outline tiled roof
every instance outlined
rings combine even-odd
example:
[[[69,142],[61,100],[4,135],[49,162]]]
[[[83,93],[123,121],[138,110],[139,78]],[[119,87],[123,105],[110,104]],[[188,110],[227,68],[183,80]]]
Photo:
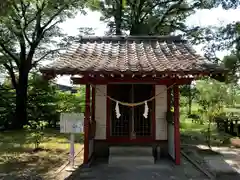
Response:
[[[178,72],[183,72],[186,74],[191,74],[191,72],[199,73],[202,72],[222,71],[224,69],[214,64],[209,63],[206,59],[196,53],[194,49],[184,40],[182,40],[180,36],[129,36],[127,37],[117,36],[115,37],[88,37],[82,38],[81,42],[69,49],[67,53],[51,64],[41,68],[41,72],[45,73],[49,72],[53,72],[57,74],[77,74],[85,72],[123,73],[127,72],[134,73],[138,72],[141,73],[155,73]]]

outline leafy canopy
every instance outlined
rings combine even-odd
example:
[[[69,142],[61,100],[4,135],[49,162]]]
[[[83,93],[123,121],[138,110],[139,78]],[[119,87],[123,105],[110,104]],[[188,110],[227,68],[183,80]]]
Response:
[[[100,11],[102,15],[101,20],[106,22],[108,24],[109,28],[108,34],[118,34],[120,30],[122,34],[123,33],[128,33],[132,35],[139,35],[143,34],[146,35],[151,34],[164,35],[168,35],[178,30],[188,34],[195,34],[200,27],[195,27],[191,28],[187,27],[185,23],[186,18],[192,14],[198,9],[209,9],[221,5],[224,9],[235,8],[239,5],[239,2],[235,0],[169,0],[107,0],[103,1],[99,0],[89,0],[88,6],[93,10]]]
[[[63,22],[66,18],[73,17],[76,11],[83,8],[85,1],[83,0],[10,0],[6,13],[0,15],[0,52],[2,55],[1,62],[11,76],[13,85],[17,88],[18,81],[14,74],[18,73],[20,77],[22,72],[27,73],[42,60],[59,51],[59,44],[65,35],[61,31],[57,24]]]

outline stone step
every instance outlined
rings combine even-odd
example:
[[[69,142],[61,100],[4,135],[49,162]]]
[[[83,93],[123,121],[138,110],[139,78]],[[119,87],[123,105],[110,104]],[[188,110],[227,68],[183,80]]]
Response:
[[[135,165],[151,165],[155,163],[154,157],[152,156],[124,156],[110,155],[108,161],[108,165],[111,166],[118,166]]]
[[[111,146],[109,149],[109,153],[110,157],[111,155],[128,156],[128,157],[131,156],[151,156],[153,155],[152,148],[153,147],[148,146],[150,147],[145,146],[147,147],[139,146]]]

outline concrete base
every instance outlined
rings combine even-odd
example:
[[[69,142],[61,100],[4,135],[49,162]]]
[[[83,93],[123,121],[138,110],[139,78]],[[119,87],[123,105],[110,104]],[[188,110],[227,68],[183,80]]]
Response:
[[[138,156],[110,156],[108,162],[109,165],[112,166],[125,166],[126,164],[129,165],[151,165],[155,163],[154,157],[152,156],[142,156],[144,157]]]
[[[218,157],[214,157],[208,156],[210,157],[204,157],[204,159],[208,164],[210,168],[214,171],[219,172],[236,172],[230,165],[226,163],[222,157],[216,156]]]
[[[154,164],[155,162],[155,160],[153,156],[153,152],[152,147],[145,147],[133,146],[123,147],[119,146],[109,147],[109,155],[108,164],[111,166],[115,166],[115,165],[119,166],[128,164],[139,165],[145,165]]]
[[[214,176],[220,176],[226,174],[230,175],[233,174],[237,174],[237,171],[233,168],[227,163],[225,161],[223,157],[219,156],[207,156],[209,157],[204,157],[205,163],[206,161],[211,171],[212,172],[216,175]]]
[[[94,143],[94,155],[95,159],[97,159],[108,158],[110,153],[109,151],[110,147],[119,146],[125,146],[130,147],[128,146],[135,147],[152,147],[153,151],[153,155],[154,157],[159,159],[161,158],[168,157],[168,141],[162,141],[150,143],[132,143],[132,142],[120,144],[114,143],[110,143],[104,140],[95,140]],[[161,152],[157,152],[157,148],[162,150],[159,151]]]
[[[132,156],[151,156],[153,155],[153,151],[152,147],[148,146],[149,147],[139,146],[113,146],[109,148],[109,153],[111,157],[111,155],[115,155]]]

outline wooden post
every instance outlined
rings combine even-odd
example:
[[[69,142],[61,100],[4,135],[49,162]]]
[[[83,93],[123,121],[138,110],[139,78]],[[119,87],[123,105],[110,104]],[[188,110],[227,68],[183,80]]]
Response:
[[[233,135],[234,133],[234,127],[233,120],[231,120],[230,125],[230,134]]]
[[[152,102],[152,138],[154,142],[156,139],[156,105],[155,98]],[[156,85],[153,85],[152,88],[152,97],[154,97],[156,92],[155,93],[156,89]]]
[[[75,154],[74,145],[75,138],[74,135],[75,137],[74,133],[71,133],[70,136],[70,157],[71,167],[74,168],[74,158]]]
[[[180,135],[179,126],[180,128],[179,123],[179,89],[178,85],[174,85],[173,89],[174,93],[174,136],[175,152],[175,163],[176,165],[180,165]]]
[[[92,87],[92,98],[91,111],[92,109],[91,114],[91,120],[94,121],[95,119],[95,87]]]
[[[89,147],[89,131],[90,115],[90,86],[88,83],[86,86],[85,106],[85,110],[84,127],[84,158],[83,163],[86,164],[88,163]]]

